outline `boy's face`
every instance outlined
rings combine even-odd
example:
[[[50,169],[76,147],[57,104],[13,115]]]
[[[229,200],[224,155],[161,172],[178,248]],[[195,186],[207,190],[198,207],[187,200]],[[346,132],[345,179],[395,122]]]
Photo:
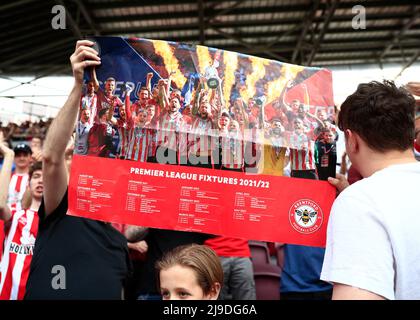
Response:
[[[198,282],[196,272],[191,268],[178,265],[174,265],[165,270],[160,270],[160,289],[163,300],[208,300],[217,299],[217,295],[205,294]]]
[[[42,198],[43,190],[43,177],[42,170],[35,170],[33,173],[29,183],[31,194],[33,198],[39,200]]]

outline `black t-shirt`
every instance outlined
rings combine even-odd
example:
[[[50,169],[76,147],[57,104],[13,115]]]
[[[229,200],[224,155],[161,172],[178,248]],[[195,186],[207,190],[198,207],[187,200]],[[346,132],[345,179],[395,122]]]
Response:
[[[125,237],[110,225],[106,223],[85,218],[70,216],[66,215],[68,206],[67,191],[59,205],[49,216],[45,216],[44,199],[39,210],[39,228],[32,259],[29,277],[27,282],[25,298],[29,300],[41,299],[122,299],[122,290],[130,268],[127,244]]]
[[[212,235],[192,232],[184,232],[171,230],[155,229],[150,228],[145,239],[148,245],[147,257],[144,263],[139,270],[140,275],[138,284],[137,285],[137,294],[160,294],[157,289],[157,281],[156,277],[155,264],[163,255],[165,253],[179,246],[194,243],[199,244],[203,244],[205,240],[215,236]]]
[[[321,141],[317,141],[316,144],[315,160],[317,168],[318,174],[320,180],[326,180],[330,177],[336,177],[337,154],[336,149],[336,144],[335,142],[332,144]]]

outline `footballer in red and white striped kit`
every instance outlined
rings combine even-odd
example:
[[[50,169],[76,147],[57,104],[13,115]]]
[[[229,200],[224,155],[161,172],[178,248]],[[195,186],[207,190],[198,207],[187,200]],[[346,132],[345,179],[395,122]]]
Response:
[[[151,140],[151,133],[149,129],[145,127],[147,112],[145,109],[139,109],[138,114],[134,128],[130,131],[132,135],[129,137],[129,141],[126,155],[126,159],[135,161],[146,162],[148,157],[150,140]]]
[[[158,148],[156,156],[158,163],[169,163],[173,164],[178,163],[179,151],[179,146],[182,142],[179,141],[179,134],[184,128],[184,122],[183,117],[179,111],[181,106],[180,101],[178,97],[172,97],[168,106],[168,110],[162,113],[159,119],[158,126],[159,130],[158,131],[157,141]],[[168,159],[165,159],[165,156],[160,154],[166,149],[168,153]],[[174,155],[177,159],[171,159]]]
[[[119,153],[119,159],[125,159],[128,151],[130,140],[131,135],[132,137],[133,129],[133,121],[131,113],[127,113],[126,110],[128,109],[127,105],[124,107],[120,108],[119,113],[120,111],[120,118],[117,120],[116,125],[119,135],[119,144],[117,148],[117,152]]]
[[[0,141],[0,151],[4,154],[10,154],[4,158],[8,163],[3,166],[0,176],[0,219],[4,221],[6,230],[4,250],[0,265],[0,300],[19,300],[23,299],[30,268],[36,236],[38,231],[38,216],[37,212],[41,202],[43,191],[42,162],[36,162],[31,166],[29,174],[29,185],[32,201],[29,209],[20,209],[15,203],[9,207],[6,203],[7,185],[3,182],[7,181],[11,170],[11,164],[13,160],[13,152],[9,149]]]
[[[315,136],[313,130],[305,133],[304,129],[304,125],[303,121],[299,118],[295,118],[294,123],[294,132],[289,135],[290,150],[291,176],[294,177],[314,179],[318,179],[316,173],[316,169],[314,153],[315,143]]]
[[[188,163],[191,165],[212,168],[213,166],[212,151],[214,148],[214,144],[212,140],[212,132],[215,127],[211,115],[211,106],[208,99],[208,94],[205,92],[201,92],[198,96],[199,105],[198,106],[198,113],[191,123],[191,131],[188,135]]]
[[[82,96],[80,102],[80,111],[79,115],[81,115],[81,111],[84,109],[88,109],[90,112],[90,116],[88,122],[90,126],[92,126],[96,118],[97,114],[97,104],[98,98],[96,93],[95,92],[95,85],[94,81],[89,81],[87,84],[87,90],[86,95]]]
[[[13,173],[9,183],[8,198],[7,202],[9,205],[16,202],[19,206],[28,185],[29,177],[28,173],[31,161],[31,156],[32,152],[30,148],[27,144],[22,143],[15,146],[14,151],[13,149],[15,155],[14,159],[16,167],[15,172]]]
[[[239,124],[236,120],[231,120],[229,127],[229,132],[221,136],[222,155],[221,160],[222,158],[222,169],[226,169],[238,171],[243,171],[244,165],[244,143]]]

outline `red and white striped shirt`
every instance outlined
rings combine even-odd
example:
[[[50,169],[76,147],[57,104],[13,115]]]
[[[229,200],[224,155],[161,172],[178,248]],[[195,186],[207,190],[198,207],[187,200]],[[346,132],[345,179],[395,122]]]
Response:
[[[222,162],[223,167],[231,169],[239,169],[243,168],[244,164],[244,144],[243,139],[240,134],[235,136],[230,134],[221,136]]]
[[[12,174],[9,186],[8,201],[6,202],[10,205],[14,203],[16,203],[20,206],[25,191],[29,183],[29,174],[25,173],[23,174],[19,174],[15,173],[13,174]]]
[[[129,147],[131,137],[133,133],[132,122],[131,120],[126,122],[121,119],[117,119],[117,125],[119,137],[119,144],[117,150],[119,150],[120,157],[121,157],[125,158],[127,154]]]
[[[113,109],[114,107],[114,116],[119,107],[123,107],[123,104],[119,97],[112,95],[114,96],[107,97],[104,92],[105,91],[99,90],[97,96],[97,112],[96,116],[94,120],[97,123],[99,123],[99,119],[98,115],[99,111],[100,111],[105,108],[108,109],[112,107]]]
[[[150,138],[148,152],[148,157],[156,156],[157,144],[157,130],[154,128],[150,129],[149,130]]]
[[[131,131],[131,136],[129,140],[129,144],[127,150],[126,159],[135,161],[146,162],[147,160],[149,150],[149,146],[152,135],[149,129],[136,126]]]
[[[27,281],[30,269],[30,264],[32,259],[35,241],[37,235],[39,218],[37,212],[31,209],[23,210],[17,210],[15,204],[11,206],[12,217],[10,221],[11,225],[6,234],[5,240],[4,251],[0,265],[0,300],[22,300],[24,296]]]
[[[191,130],[188,136],[188,144],[189,148],[188,152],[189,154],[198,155],[196,156],[202,155],[206,156],[210,154],[212,149],[212,139],[211,132],[212,134],[213,124],[210,118],[202,119],[197,116],[193,121],[191,126]]]
[[[159,128],[157,140],[158,141],[158,145],[175,151],[179,150],[178,146],[179,142],[178,136],[180,131],[184,130],[184,121],[182,115],[178,112],[171,114],[167,113],[163,114],[159,120]]]
[[[313,139],[311,139],[312,134],[308,133],[296,134],[295,132],[290,135],[290,154],[291,170],[301,171],[302,170],[316,170],[315,160],[314,155],[314,151],[315,143]]]

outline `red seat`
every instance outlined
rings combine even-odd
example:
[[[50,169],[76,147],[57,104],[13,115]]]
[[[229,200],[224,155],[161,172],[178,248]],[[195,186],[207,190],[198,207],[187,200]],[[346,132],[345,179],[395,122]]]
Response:
[[[256,292],[256,296],[257,300],[280,300],[280,287],[281,269],[277,266],[269,264],[255,264],[254,267],[254,276]]]
[[[265,242],[253,241],[249,241],[249,245],[251,253],[251,257],[253,264],[259,264],[270,263],[270,257],[268,247],[266,243]]]

